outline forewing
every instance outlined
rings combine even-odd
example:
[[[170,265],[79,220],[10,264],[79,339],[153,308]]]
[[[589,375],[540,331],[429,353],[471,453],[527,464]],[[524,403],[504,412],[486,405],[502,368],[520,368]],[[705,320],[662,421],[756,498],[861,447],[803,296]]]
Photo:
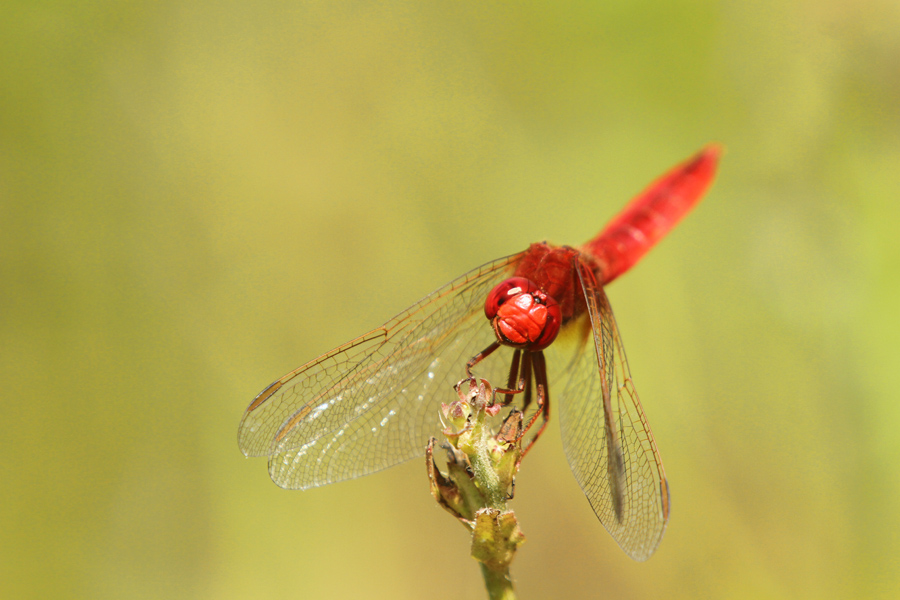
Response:
[[[669,510],[669,492],[661,459],[632,381],[623,347],[608,299],[588,268],[579,263],[577,269],[587,306],[587,314],[575,325],[585,347],[579,349],[569,364],[568,381],[560,397],[559,410],[563,444],[572,470],[599,520],[628,555],[640,562],[649,558],[660,543],[666,526]]]
[[[483,313],[483,303],[491,288],[512,274],[521,253],[486,264],[439,289],[377,329],[339,347],[277,380],[250,403],[238,430],[240,449],[248,456],[268,455],[270,476],[280,487],[303,489],[361,476],[423,454],[429,436],[439,433],[439,403],[453,401],[452,385],[465,376],[464,364],[496,338]],[[479,374],[483,376],[505,378],[502,361],[490,361]]]

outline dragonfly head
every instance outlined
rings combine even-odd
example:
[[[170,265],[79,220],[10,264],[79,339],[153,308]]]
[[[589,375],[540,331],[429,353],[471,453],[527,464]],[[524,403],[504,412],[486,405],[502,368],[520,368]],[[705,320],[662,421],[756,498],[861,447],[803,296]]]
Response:
[[[513,277],[498,284],[487,297],[484,310],[486,316],[490,321],[499,341],[506,345],[532,351],[544,350],[557,338],[562,321],[561,309],[556,300],[537,286],[534,282],[522,277]]]

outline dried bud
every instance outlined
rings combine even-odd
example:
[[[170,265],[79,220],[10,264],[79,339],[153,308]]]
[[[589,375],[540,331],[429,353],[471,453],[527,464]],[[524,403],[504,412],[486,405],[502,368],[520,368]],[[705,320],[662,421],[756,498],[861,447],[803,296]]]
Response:
[[[432,436],[429,441],[426,451],[426,465],[432,494],[439,504],[456,517],[468,525],[470,521],[461,492],[452,478],[445,477],[438,468],[433,456],[434,445],[436,441]]]
[[[472,556],[494,571],[505,571],[513,559],[516,551],[525,541],[525,537],[520,528],[513,512],[489,508],[476,511],[471,550]]]
[[[513,514],[505,506],[510,497],[507,492],[513,484],[522,455],[523,413],[513,409],[500,426],[496,435],[491,429],[491,417],[497,414],[503,405],[493,403],[493,389],[487,381],[465,379],[455,387],[459,400],[441,406],[441,416],[447,441],[443,446],[447,451],[447,473],[440,473],[433,456],[436,440],[431,439],[426,452],[427,469],[432,494],[441,506],[451,513],[473,533],[472,555],[490,569],[500,572],[507,568],[517,547],[525,541]]]

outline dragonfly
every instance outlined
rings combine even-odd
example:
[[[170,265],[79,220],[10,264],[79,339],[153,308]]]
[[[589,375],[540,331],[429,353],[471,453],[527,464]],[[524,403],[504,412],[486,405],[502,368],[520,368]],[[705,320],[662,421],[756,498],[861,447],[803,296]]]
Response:
[[[422,455],[429,438],[440,434],[439,406],[464,369],[468,377],[510,382],[510,398],[522,392],[526,404],[535,389],[537,410],[544,419],[532,443],[550,418],[550,389],[558,406],[561,437],[570,468],[598,518],[626,554],[640,562],[650,557],[659,545],[669,519],[670,495],[661,457],[631,377],[621,337],[604,287],[631,268],[699,202],[714,178],[721,149],[713,143],[658,178],[632,200],[597,236],[579,248],[534,242],[526,250],[489,262],[448,283],[380,326],[287,373],[260,392],[248,406],[239,425],[238,444],[245,457],[268,457],[268,471],[275,484],[288,489],[307,489],[367,475]]]

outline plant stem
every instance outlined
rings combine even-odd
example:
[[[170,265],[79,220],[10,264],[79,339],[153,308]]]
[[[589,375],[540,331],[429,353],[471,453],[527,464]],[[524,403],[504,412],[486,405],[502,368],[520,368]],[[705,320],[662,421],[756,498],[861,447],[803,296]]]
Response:
[[[501,572],[493,570],[483,563],[480,563],[482,573],[489,596],[490,600],[516,600],[516,596],[514,590],[510,577],[508,567]]]
[[[469,382],[468,390],[457,388],[458,401],[442,406],[442,420],[445,424],[444,435],[447,441],[444,447],[448,451],[447,474],[442,474],[434,460],[435,438],[431,438],[426,449],[426,465],[432,494],[440,505],[460,521],[471,534],[471,556],[479,562],[490,600],[515,600],[515,593],[508,569],[518,548],[525,540],[514,514],[507,506],[507,491],[513,483],[521,457],[522,412],[514,411],[504,420],[499,433],[494,434],[487,418],[493,399],[492,389],[488,381]],[[489,414],[495,417],[500,407]]]
[[[507,510],[506,499],[506,487],[502,484],[489,455],[489,449],[488,445],[492,434],[485,422],[485,412],[477,411],[474,415],[476,419],[475,431],[477,432],[478,438],[475,443],[475,451],[468,456],[472,466],[476,484],[485,496],[486,506],[503,511]]]

